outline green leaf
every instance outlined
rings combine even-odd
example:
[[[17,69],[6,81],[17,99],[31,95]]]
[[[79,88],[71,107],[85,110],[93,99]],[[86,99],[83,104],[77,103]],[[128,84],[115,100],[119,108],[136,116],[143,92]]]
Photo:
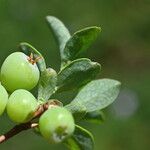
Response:
[[[57,18],[53,16],[47,16],[46,19],[48,24],[54,35],[57,42],[58,42],[60,51],[61,59],[63,60],[65,56],[64,55],[64,50],[66,43],[70,38],[71,36],[68,30],[62,22]]]
[[[38,66],[40,71],[42,72],[43,71],[46,69],[46,65],[45,60],[41,53],[37,50],[31,45],[29,43],[23,42],[21,43],[20,43],[19,47],[21,51],[22,51],[27,55],[29,56],[32,52],[34,56],[34,58],[36,58],[40,57],[40,58],[37,63]]]
[[[79,121],[83,119],[85,117],[86,113],[86,107],[82,106],[84,105],[76,104],[78,105],[66,105],[65,108],[69,110],[69,112],[70,110],[72,114],[75,120],[75,121]]]
[[[91,133],[85,129],[81,127],[76,125],[76,128],[74,133],[73,136],[66,141],[65,144],[70,150],[93,150],[94,148],[94,141],[93,137]]]
[[[64,51],[64,55],[65,59],[64,59],[65,61],[72,60],[73,60],[79,57],[79,55],[90,47],[97,38],[101,30],[101,28],[99,27],[94,26],[92,27],[88,27],[79,31],[75,33],[74,34],[69,40],[66,44]]]
[[[71,111],[73,110],[73,113],[77,113],[80,111],[77,109],[79,105],[80,107],[81,108],[86,109],[86,112],[91,112],[103,109],[104,108],[111,104],[117,97],[119,93],[120,89],[120,85],[122,84],[118,81],[110,79],[102,79],[98,80],[92,81],[89,83],[84,87],[81,90],[72,102],[66,106],[67,109]]]
[[[94,111],[92,112],[86,113],[86,114],[83,118],[83,120],[93,123],[98,123],[99,124],[103,122],[104,122],[105,118],[103,112],[101,111]]]
[[[57,75],[56,71],[51,68],[46,69],[45,71],[41,72],[41,75],[39,83],[38,94],[38,100],[45,100],[43,101],[49,100],[50,96],[54,93],[56,89],[57,79]]]
[[[99,74],[100,70],[100,64],[93,62],[89,59],[85,58],[80,58],[82,59],[78,59],[74,61],[73,61],[64,67],[58,74],[58,80],[57,87],[58,85],[58,90],[62,92],[63,91],[71,90],[80,88],[82,86],[86,84],[92,80]]]

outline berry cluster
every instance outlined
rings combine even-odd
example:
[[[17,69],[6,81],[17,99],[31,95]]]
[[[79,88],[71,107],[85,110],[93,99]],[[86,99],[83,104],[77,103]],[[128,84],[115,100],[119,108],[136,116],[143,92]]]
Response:
[[[0,75],[0,82],[1,80],[0,89],[0,114],[1,116],[6,108],[6,110],[9,118],[14,122],[18,124],[20,124],[28,122],[34,119],[34,114],[41,104],[37,100],[29,91],[33,89],[38,84],[40,77],[40,72],[38,67],[36,63],[40,59],[36,58],[34,60],[33,55],[28,56],[22,52],[14,52],[6,58],[2,65]],[[57,143],[61,142],[69,136],[74,132],[75,126],[74,120],[72,114],[66,109],[57,105],[56,105],[52,107],[51,106],[41,115],[38,121],[39,126],[38,127],[41,134],[52,143]]]
[[[107,78],[94,80],[101,71],[101,65],[87,58],[81,57],[84,52],[90,47],[97,38],[102,29],[96,26],[88,27],[78,31],[71,35],[69,31],[65,26],[58,18],[51,16],[47,16],[46,19],[49,26],[58,42],[60,54],[60,66],[58,74],[54,69],[47,67],[45,60],[41,53],[28,43],[20,43],[19,48],[20,52],[15,52],[8,56],[2,65],[0,73],[0,116],[6,110],[8,117],[14,122],[18,124],[6,133],[0,136],[0,144],[13,136],[27,129],[34,128],[35,133],[40,134],[51,143],[61,143],[61,142],[71,150],[94,150],[94,140],[93,136],[88,130],[74,123],[76,122],[85,121],[93,123],[101,123],[104,119],[102,110],[111,104],[117,97],[119,93],[121,84],[119,81]],[[66,91],[73,91],[78,94],[63,107],[64,101],[60,101],[56,99],[56,95],[62,92],[69,93]],[[34,96],[31,92],[32,89],[37,89],[37,96]]]

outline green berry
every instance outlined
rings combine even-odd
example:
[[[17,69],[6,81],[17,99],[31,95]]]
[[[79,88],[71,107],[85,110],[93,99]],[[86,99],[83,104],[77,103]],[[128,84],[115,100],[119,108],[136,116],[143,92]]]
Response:
[[[38,103],[35,97],[29,92],[23,89],[19,89],[19,90],[14,91],[10,96],[8,100],[7,107],[7,113],[10,119],[15,122],[18,123],[24,123],[28,121],[32,118],[34,113],[36,110],[38,106]]]
[[[61,142],[68,137],[73,134],[75,127],[75,125],[73,117],[71,113],[66,109],[62,107],[53,107],[49,109],[40,117],[39,124],[39,128],[41,133],[46,139],[52,143],[59,143]]]
[[[18,89],[23,89],[30,90],[34,88],[37,84],[39,80],[39,76],[40,76],[39,70],[36,64],[32,58],[28,56],[21,52],[15,52],[13,53],[7,57],[2,65],[1,70],[1,79],[2,85],[4,85],[7,90],[7,91],[12,92]]]
[[[1,116],[4,111],[8,100],[8,94],[4,87],[0,84],[0,114]]]

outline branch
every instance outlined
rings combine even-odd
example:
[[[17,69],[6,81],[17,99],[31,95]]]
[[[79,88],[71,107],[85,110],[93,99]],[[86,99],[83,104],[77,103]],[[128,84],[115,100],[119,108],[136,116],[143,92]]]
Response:
[[[38,118],[49,108],[54,107],[59,105],[58,101],[56,100],[52,100],[50,101],[49,101],[41,105],[39,105],[38,109],[35,111],[32,119],[30,122],[25,123],[14,126],[11,130],[4,134],[0,136],[0,144],[6,141],[12,137],[18,134],[23,131],[33,128],[37,127],[38,125],[38,123],[33,123],[32,121],[37,118]]]
[[[33,128],[37,127],[38,125],[39,124],[35,123],[28,122],[28,123],[17,125],[14,127],[9,131],[5,134],[0,136],[0,144],[6,141],[12,137],[23,131]]]

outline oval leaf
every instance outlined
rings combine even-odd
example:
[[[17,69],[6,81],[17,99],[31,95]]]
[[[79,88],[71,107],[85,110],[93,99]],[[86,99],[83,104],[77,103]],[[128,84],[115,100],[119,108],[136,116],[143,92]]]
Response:
[[[48,24],[54,35],[57,42],[58,42],[60,51],[61,59],[63,60],[65,57],[64,50],[66,43],[70,38],[71,36],[68,30],[62,22],[57,18],[53,16],[47,16],[46,19]]]
[[[90,47],[97,38],[101,30],[101,28],[99,27],[94,26],[92,27],[88,27],[81,30],[75,33],[74,34],[68,41],[66,44],[64,51],[65,61],[72,60],[73,60],[79,57],[79,55]]]
[[[121,83],[118,81],[110,79],[102,79],[98,80],[92,81],[89,83],[84,87],[81,90],[72,102],[68,105],[65,107],[71,111],[73,110],[73,113],[78,113],[79,110],[77,108],[75,112],[75,110],[78,106],[78,104],[81,108],[81,106],[85,109],[86,107],[86,112],[90,112],[103,109],[104,108],[111,104],[117,97],[119,93],[120,89],[120,87]]]
[[[55,72],[56,71],[50,68],[46,69],[45,71],[41,72],[41,75],[39,83],[38,94],[38,100],[45,100],[43,101],[49,100],[50,96],[54,93],[56,89],[57,77],[57,73]]]
[[[74,133],[73,136],[66,141],[65,144],[70,150],[93,150],[94,148],[94,141],[93,137],[91,133],[85,129],[81,127],[76,125],[76,128]]]
[[[81,58],[83,59],[78,59],[74,61],[73,61],[64,68],[62,69],[58,75],[58,84],[57,82],[58,90],[60,91],[64,91],[71,90],[79,88],[92,80],[99,74],[100,70],[100,64],[97,63],[85,58]]]

